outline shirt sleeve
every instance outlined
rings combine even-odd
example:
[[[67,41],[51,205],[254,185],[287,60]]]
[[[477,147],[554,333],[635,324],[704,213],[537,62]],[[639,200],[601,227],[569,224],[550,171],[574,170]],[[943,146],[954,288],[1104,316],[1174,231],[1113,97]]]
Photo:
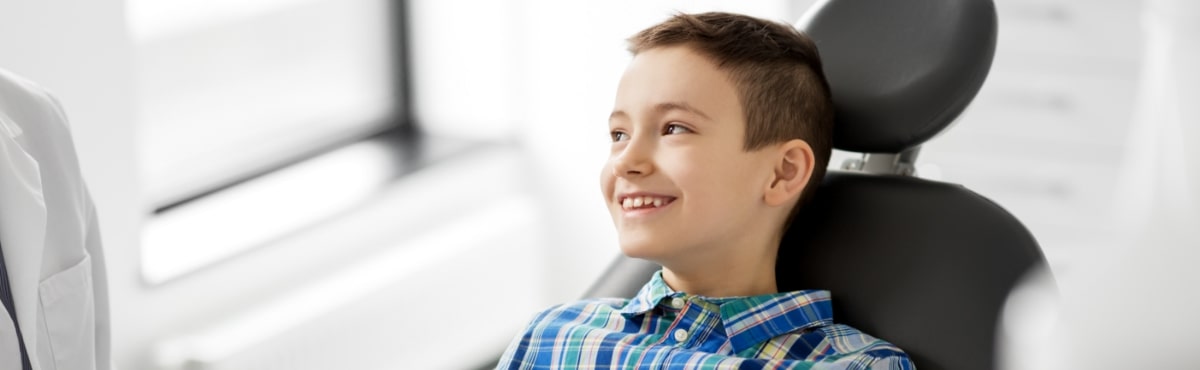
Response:
[[[528,361],[528,352],[532,344],[535,329],[546,318],[549,313],[554,311],[559,306],[555,306],[534,315],[521,332],[516,335],[507,348],[496,365],[495,369],[499,370],[504,369],[511,370],[522,369],[522,365]]]
[[[914,370],[915,367],[910,358],[905,354],[901,352],[893,352],[893,353],[874,359],[868,368],[870,370]]]
[[[504,352],[497,364],[495,369],[499,370],[504,369],[519,369],[524,358],[531,338],[531,331],[527,328],[517,335]]]

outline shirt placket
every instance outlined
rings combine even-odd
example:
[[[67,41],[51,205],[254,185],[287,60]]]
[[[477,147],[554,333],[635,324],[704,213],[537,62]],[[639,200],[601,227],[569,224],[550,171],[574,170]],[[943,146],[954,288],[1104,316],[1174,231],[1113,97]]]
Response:
[[[709,304],[685,297],[675,297],[667,301],[670,308],[677,313],[673,323],[668,332],[664,334],[673,345],[680,348],[699,349],[708,341],[714,327],[719,326],[719,311],[712,310]]]

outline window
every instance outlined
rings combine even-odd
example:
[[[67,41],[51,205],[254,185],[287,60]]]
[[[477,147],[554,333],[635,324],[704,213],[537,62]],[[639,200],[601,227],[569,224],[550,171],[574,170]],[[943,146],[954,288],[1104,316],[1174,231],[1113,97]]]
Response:
[[[381,0],[130,0],[126,12],[134,44],[142,186],[146,211],[155,213],[146,226],[143,245],[143,265],[147,281],[161,282],[237,253],[290,228],[303,227],[319,216],[297,216],[268,230],[259,229],[249,236],[218,220],[268,201],[262,194],[306,194],[297,187],[327,187],[327,194],[353,188],[359,194],[394,173],[386,145],[401,145],[402,140],[360,141],[390,131],[407,131],[406,115],[401,3]],[[352,203],[343,192],[338,199],[306,199],[307,211],[329,214]],[[185,250],[201,234],[206,235],[208,253],[196,255]],[[351,169],[329,164],[341,157],[362,159]],[[318,171],[332,168],[345,171],[322,174]]]

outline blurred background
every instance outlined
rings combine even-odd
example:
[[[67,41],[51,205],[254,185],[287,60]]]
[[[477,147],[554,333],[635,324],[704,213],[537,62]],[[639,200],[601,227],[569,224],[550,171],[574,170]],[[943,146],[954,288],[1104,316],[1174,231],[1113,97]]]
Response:
[[[599,195],[598,172],[607,154],[607,117],[627,55],[623,39],[677,11],[732,11],[793,23],[814,1],[606,1],[168,0],[4,0],[0,5],[0,66],[42,84],[60,98],[69,116],[85,177],[99,210],[109,269],[115,360],[122,369],[185,369],[471,368],[489,361],[539,308],[578,297],[618,252],[611,223]],[[917,175],[962,184],[1002,205],[1024,223],[1041,243],[1058,282],[1069,285],[1089,258],[1114,250],[1153,211],[1142,206],[1155,184],[1121,175],[1155,162],[1157,111],[1145,98],[1185,69],[1180,65],[1147,63],[1149,55],[1197,40],[1200,31],[1181,18],[1154,18],[1153,2],[1130,0],[997,0],[1001,32],[993,70],[976,100],[953,128],[924,146]],[[836,153],[832,168],[859,154]],[[1156,24],[1162,29],[1157,40],[1145,31]]]

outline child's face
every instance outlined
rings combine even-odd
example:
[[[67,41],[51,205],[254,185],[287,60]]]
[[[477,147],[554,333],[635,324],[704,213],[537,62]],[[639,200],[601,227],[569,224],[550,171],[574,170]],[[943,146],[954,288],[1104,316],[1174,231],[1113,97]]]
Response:
[[[610,156],[601,173],[601,188],[619,235],[620,244],[625,254],[666,264],[694,257],[714,256],[745,243],[747,233],[761,228],[751,226],[762,221],[763,194],[771,178],[773,162],[768,150],[744,151],[745,121],[737,90],[726,74],[707,59],[684,45],[650,49],[637,54],[627,68],[620,82],[610,123],[613,139]]]

